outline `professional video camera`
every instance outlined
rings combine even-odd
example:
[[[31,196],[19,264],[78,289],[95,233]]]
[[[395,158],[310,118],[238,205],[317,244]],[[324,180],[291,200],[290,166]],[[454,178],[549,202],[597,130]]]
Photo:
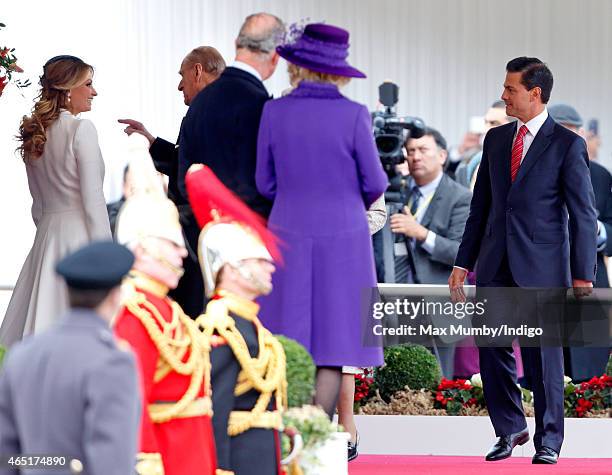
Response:
[[[406,178],[396,171],[396,166],[404,161],[403,145],[408,137],[419,138],[423,136],[425,131],[425,124],[421,119],[413,117],[398,117],[395,110],[399,95],[399,87],[391,82],[385,82],[379,86],[379,102],[385,106],[385,110],[372,113],[372,117],[375,141],[382,164],[389,180],[389,185],[385,193],[387,212],[389,216],[400,212],[407,203],[408,186]],[[397,255],[396,250],[401,248],[406,249],[407,243],[406,237],[402,234],[395,234],[391,232],[388,221],[381,231],[375,234],[373,241],[378,282],[396,283],[395,277],[394,256]]]
[[[398,118],[395,108],[399,98],[399,87],[388,80],[379,86],[379,100],[385,107],[384,111],[373,112],[372,117],[375,141],[383,167],[389,179],[389,186],[385,194],[385,200],[392,208],[391,213],[399,211],[406,202],[406,185],[405,180],[396,170],[396,166],[405,160],[402,148],[408,137],[417,138],[423,137],[425,130],[425,123],[419,118],[406,116]]]

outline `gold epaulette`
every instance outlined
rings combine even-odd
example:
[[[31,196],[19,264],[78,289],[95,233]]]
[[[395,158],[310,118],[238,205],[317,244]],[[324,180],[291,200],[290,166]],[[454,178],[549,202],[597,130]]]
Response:
[[[231,416],[228,426],[228,434],[233,437],[253,427],[264,426],[278,428],[282,427],[282,421],[267,414],[277,414],[267,410],[273,395],[275,399],[275,408],[280,411],[287,407],[286,390],[286,362],[283,348],[279,341],[260,323],[256,315],[251,311],[247,318],[256,326],[259,349],[257,357],[251,357],[247,344],[243,336],[236,327],[236,322],[229,313],[230,307],[234,311],[239,310],[234,299],[225,294],[221,299],[213,300],[207,305],[206,312],[195,321],[209,340],[215,334],[224,339],[233,352],[241,368],[234,393],[237,397],[253,389],[260,393],[257,402],[251,411],[237,411],[235,415]],[[246,308],[249,312],[257,305],[252,302],[253,307]],[[241,308],[245,308],[245,302],[241,302]],[[236,312],[241,317],[242,313]]]
[[[234,475],[234,471],[230,471],[216,468],[215,475]]]
[[[164,468],[161,455],[160,453],[149,453],[139,452],[136,457],[136,463],[135,470],[138,475],[164,475]]]
[[[170,322],[166,321],[155,305],[148,301],[145,294],[135,289],[132,293],[124,302],[126,309],[140,321],[154,344],[159,351],[159,359],[154,379],[156,383],[160,381],[171,372],[186,376],[192,376],[188,389],[176,403],[164,405],[150,414],[153,423],[162,423],[181,416],[196,399],[204,383],[204,395],[210,395],[210,360],[208,340],[202,337],[197,327],[190,318],[186,316],[178,304],[173,301],[169,301],[172,311],[172,316]],[[189,358],[183,362],[185,355],[189,350]]]

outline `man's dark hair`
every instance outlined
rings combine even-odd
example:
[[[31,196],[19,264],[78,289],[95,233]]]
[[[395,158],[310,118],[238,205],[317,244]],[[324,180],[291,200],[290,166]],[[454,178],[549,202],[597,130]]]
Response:
[[[548,103],[553,85],[553,76],[551,71],[542,61],[537,58],[527,57],[518,57],[508,62],[506,66],[506,71],[510,73],[521,72],[521,83],[525,86],[527,90],[531,90],[536,87],[541,88],[541,99],[544,104]]]
[[[68,287],[68,294],[70,307],[75,308],[79,308],[94,309],[100,305],[109,294],[112,289],[97,289],[93,290],[89,289],[79,289],[72,287]]]
[[[440,149],[447,150],[447,143],[445,139],[438,130],[431,127],[425,127],[423,136],[431,136],[434,140],[436,144]],[[408,143],[413,137],[408,137],[404,144],[404,147],[407,147]]]
[[[502,100],[497,100],[489,107],[493,108],[498,109],[504,108],[504,110],[506,106],[504,101]]]
[[[445,139],[438,130],[431,127],[426,127],[425,129],[424,136],[431,136],[434,140],[436,144],[439,148],[443,150],[447,150],[447,143]]]

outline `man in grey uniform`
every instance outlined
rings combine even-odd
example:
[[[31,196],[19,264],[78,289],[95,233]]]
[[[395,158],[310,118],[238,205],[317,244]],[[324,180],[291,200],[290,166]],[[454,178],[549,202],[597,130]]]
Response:
[[[48,331],[26,339],[13,347],[6,357],[0,376],[0,475],[86,473],[90,475],[124,475],[133,473],[139,426],[139,391],[134,356],[118,344],[110,329],[110,323],[120,306],[120,282],[132,266],[134,256],[125,247],[109,242],[98,242],[89,245],[68,256],[58,263],[56,270],[68,283],[71,309],[62,321]],[[37,457],[44,454],[52,456],[50,465],[43,465]],[[17,454],[26,465],[14,465]],[[60,455],[67,458],[62,465]]]

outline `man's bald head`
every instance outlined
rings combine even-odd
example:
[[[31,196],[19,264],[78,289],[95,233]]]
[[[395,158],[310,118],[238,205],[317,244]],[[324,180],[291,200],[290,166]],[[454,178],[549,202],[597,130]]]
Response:
[[[246,49],[253,53],[259,53],[268,54],[273,53],[284,37],[285,28],[281,19],[273,15],[266,13],[257,13],[248,16],[245,20],[240,30],[236,43],[237,50]]]

